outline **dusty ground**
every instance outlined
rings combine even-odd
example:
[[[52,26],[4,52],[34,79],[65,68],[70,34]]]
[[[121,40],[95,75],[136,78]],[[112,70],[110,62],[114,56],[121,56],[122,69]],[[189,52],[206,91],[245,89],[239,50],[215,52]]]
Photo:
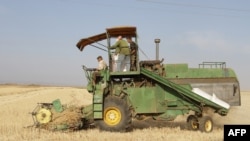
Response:
[[[32,85],[28,86],[6,85],[0,85],[0,141],[12,141],[16,140],[23,141],[64,141],[93,140],[97,141],[100,140],[122,140],[149,141],[156,140],[161,141],[165,140],[188,141],[223,141],[223,124],[250,124],[250,92],[241,92],[242,100],[242,106],[236,107],[232,107],[229,113],[226,117],[222,117],[216,114],[212,115],[214,122],[214,129],[212,133],[206,133],[190,131],[186,129],[185,120],[186,116],[179,116],[174,122],[158,122],[154,121],[134,122],[133,125],[134,129],[132,132],[124,133],[113,133],[101,131],[95,129],[82,130],[75,132],[52,132],[31,128],[25,128],[33,123],[32,117],[29,113],[35,108],[38,102],[51,102],[54,100],[59,98],[63,104],[74,105],[87,105],[91,103],[92,95],[82,88],[64,87],[48,87]]]

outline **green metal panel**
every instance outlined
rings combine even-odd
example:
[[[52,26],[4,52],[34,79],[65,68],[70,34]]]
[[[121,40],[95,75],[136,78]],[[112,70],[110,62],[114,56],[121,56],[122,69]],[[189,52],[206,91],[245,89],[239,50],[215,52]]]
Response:
[[[165,96],[167,92],[165,91],[163,87],[160,87],[160,86],[156,84],[155,89],[155,91],[156,95],[155,93],[156,100],[157,112],[159,112],[166,111],[167,107],[165,100]]]
[[[164,96],[164,102],[167,107],[167,110],[173,108],[174,106],[177,110],[178,108],[183,109],[185,107],[186,109],[191,108],[189,109],[194,109],[189,107],[193,107],[193,103],[188,102],[184,100],[183,101],[183,96],[181,95],[176,91],[169,87],[165,87],[167,86],[161,84],[157,84],[156,87],[161,87],[161,89],[158,88],[162,94],[164,94],[165,98]],[[189,85],[180,85],[181,87],[191,90],[191,86]]]
[[[169,64],[165,65],[165,70],[168,72],[173,72],[184,73],[188,71],[188,64]]]
[[[161,113],[166,112],[166,110],[170,107],[185,107],[186,109],[191,108],[193,108],[193,104],[182,100],[182,97],[179,96],[175,90],[172,89],[161,84],[157,84],[153,87],[131,88],[128,88],[127,94],[128,93],[129,94],[129,98],[131,103],[135,109],[136,113]],[[185,87],[190,89],[190,85],[185,85]]]
[[[110,75],[109,77],[109,72],[106,68],[105,70],[101,70],[101,75],[104,82],[107,82],[105,81],[109,80]]]
[[[103,95],[101,94],[97,94],[93,95],[93,103],[103,103]]]
[[[54,108],[56,112],[62,112],[63,111],[63,107],[62,107],[60,99],[57,99],[52,102],[53,106],[53,108]]]
[[[82,108],[83,118],[88,119],[93,119],[93,104],[89,104],[91,105],[84,106],[83,110]]]
[[[103,107],[103,104],[93,104],[93,107],[94,111],[102,111]]]
[[[92,114],[94,115],[94,119],[102,119],[103,117],[103,113],[101,112],[96,112],[96,111]]]
[[[118,94],[119,96],[122,91],[123,87],[120,85],[114,85],[114,87],[112,89],[113,93],[112,91],[113,94],[118,96]]]
[[[180,110],[174,109],[176,110],[168,110],[164,113],[156,117],[153,118],[159,119],[171,121],[175,119],[178,115],[183,115],[189,112],[187,111],[189,110]]]
[[[194,68],[188,68],[188,65],[186,64],[164,64],[167,76],[165,77],[170,78],[211,78],[228,77],[236,77],[235,71],[230,68]]]
[[[110,72],[110,75],[114,75],[118,76],[121,75],[119,76],[128,75],[137,75],[141,73],[138,71],[128,71],[126,72]]]
[[[144,87],[140,88],[128,88],[128,92],[130,101],[134,108],[137,113],[160,113],[165,112],[166,108],[166,107],[164,104],[164,94],[158,93],[160,92],[160,88],[152,87]]]
[[[93,89],[92,82],[88,82],[87,87],[87,91],[89,92],[93,92]]]
[[[138,88],[128,89],[129,97],[131,102],[137,113],[147,113],[151,111],[153,112],[157,112],[156,111],[155,96],[153,88],[148,88],[144,87],[142,88]]]
[[[82,113],[85,115],[90,113],[93,112],[93,105],[91,103],[90,105],[84,106],[83,110],[82,108]]]

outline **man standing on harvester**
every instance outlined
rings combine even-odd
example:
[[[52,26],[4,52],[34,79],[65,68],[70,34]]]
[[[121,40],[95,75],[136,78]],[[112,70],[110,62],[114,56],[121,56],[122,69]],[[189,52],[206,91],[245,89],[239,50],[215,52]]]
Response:
[[[127,39],[127,41],[130,45],[130,56],[131,62],[130,60],[131,66],[130,67],[130,71],[136,71],[136,62],[137,56],[136,58],[137,54],[138,48],[137,44],[133,41],[132,42],[132,38],[130,37],[125,38]]]
[[[128,71],[130,68],[130,51],[128,43],[124,40],[123,41],[122,36],[118,36],[117,39],[116,43],[109,48],[111,49],[115,49],[115,55],[118,55],[118,59],[116,60],[115,61],[116,67],[115,65],[116,70],[114,71]]]

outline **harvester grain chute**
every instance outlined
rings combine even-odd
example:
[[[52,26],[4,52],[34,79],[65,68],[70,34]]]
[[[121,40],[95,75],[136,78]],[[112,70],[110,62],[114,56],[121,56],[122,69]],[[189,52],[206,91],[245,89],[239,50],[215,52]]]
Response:
[[[233,69],[227,68],[225,62],[202,62],[198,68],[189,68],[187,64],[164,64],[164,59],[160,60],[158,54],[160,39],[155,40],[157,48],[155,60],[139,60],[139,50],[137,51],[136,70],[131,71],[129,70],[117,72],[113,68],[113,53],[110,48],[112,39],[118,36],[131,37],[137,44],[137,34],[136,27],[130,26],[119,27],[107,28],[106,32],[82,39],[76,45],[79,50],[83,51],[86,46],[90,45],[96,47],[94,44],[103,40],[107,40],[107,46],[101,50],[107,51],[107,56],[109,64],[107,69],[101,70],[100,77],[99,75],[93,84],[92,74],[95,68],[89,68],[84,65],[82,66],[88,81],[87,90],[93,94],[93,103],[85,107],[81,107],[78,111],[76,122],[71,126],[86,127],[90,125],[94,125],[102,130],[113,131],[126,131],[131,128],[132,123],[132,119],[139,120],[145,117],[149,117],[155,120],[164,121],[173,121],[178,115],[188,115],[187,122],[189,129],[194,130],[199,130],[210,133],[213,129],[213,119],[205,114],[207,108],[222,116],[227,116],[231,106],[238,106],[241,104],[239,83],[236,75]],[[57,100],[51,104],[44,104],[33,112],[34,120],[40,126],[55,122],[55,113],[59,112],[64,112],[68,108],[62,108]],[[66,128],[69,127],[69,123],[65,122],[52,125],[60,130],[62,126]],[[54,110],[59,108],[63,110]]]

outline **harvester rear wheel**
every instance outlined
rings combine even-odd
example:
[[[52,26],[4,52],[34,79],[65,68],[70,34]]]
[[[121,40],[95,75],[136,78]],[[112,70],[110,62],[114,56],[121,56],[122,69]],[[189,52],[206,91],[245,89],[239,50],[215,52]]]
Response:
[[[104,104],[103,119],[101,120],[97,120],[96,122],[98,127],[102,130],[111,131],[115,131],[124,132],[128,129],[130,128],[132,119],[131,113],[129,109],[129,107],[125,100],[121,99],[119,97],[111,96],[110,96],[105,99]]]
[[[199,123],[198,118],[194,115],[189,115],[187,119],[187,121],[188,125],[187,123],[188,129],[196,131],[199,129]]]
[[[213,123],[212,118],[208,116],[205,116],[199,119],[199,129],[203,132],[208,132],[206,133],[211,132],[212,132],[213,128]]]

